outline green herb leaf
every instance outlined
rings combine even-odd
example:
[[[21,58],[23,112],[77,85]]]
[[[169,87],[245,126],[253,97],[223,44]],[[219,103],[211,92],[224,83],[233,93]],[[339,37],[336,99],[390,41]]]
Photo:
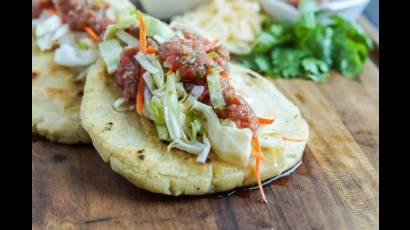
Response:
[[[325,62],[322,61],[317,59],[311,58],[305,58],[302,62],[302,66],[304,70],[306,78],[310,79],[314,81],[322,83],[323,82],[328,79],[328,73],[329,69]]]
[[[271,34],[266,32],[261,32],[257,37],[255,46],[253,48],[252,53],[263,53],[268,51],[274,47],[274,45],[278,43],[277,39]]]
[[[211,52],[207,55],[212,59],[218,56],[218,54],[214,51]]]
[[[306,56],[306,54],[304,51],[297,49],[283,48],[279,48],[274,50],[273,50],[272,54],[273,72],[275,74],[277,74],[284,77],[285,78],[302,77],[302,71],[301,64],[302,58]]]
[[[254,60],[257,67],[259,71],[265,74],[269,74],[270,72],[271,67],[272,69],[272,64],[270,58],[264,55],[257,55]]]
[[[311,28],[315,27],[316,21],[315,17],[315,13],[317,10],[317,6],[315,0],[302,0],[299,6],[299,12],[300,12],[302,16],[302,20],[301,20],[307,27]]]
[[[242,65],[260,73],[276,77],[291,78],[303,78],[312,80],[318,82],[325,82],[328,77],[328,73],[332,67],[347,77],[355,77],[361,72],[368,57],[368,50],[373,47],[372,41],[364,33],[361,28],[338,16],[330,16],[330,24],[318,23],[317,16],[314,15],[319,12],[314,0],[303,0],[299,9],[302,15],[301,19],[293,25],[282,25],[276,24],[264,17],[262,24],[263,31],[258,35],[251,53],[241,57],[238,62]]]

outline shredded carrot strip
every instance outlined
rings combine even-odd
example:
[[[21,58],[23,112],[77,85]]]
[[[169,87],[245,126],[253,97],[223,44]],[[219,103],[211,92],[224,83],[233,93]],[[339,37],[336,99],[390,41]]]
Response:
[[[229,77],[229,73],[227,71],[224,71],[220,72],[220,75],[225,78],[228,78]]]
[[[157,50],[154,48],[150,46],[149,46],[146,51],[148,54],[153,54],[157,53]]]
[[[265,159],[265,158],[262,152],[261,151],[257,134],[254,134],[252,140],[252,152],[256,160],[255,172],[257,180],[257,182],[262,198],[262,199],[266,204],[267,202],[267,201],[263,188],[261,181],[260,168],[261,161]]]
[[[220,76],[228,81],[229,85],[232,85],[231,79],[229,73],[226,71],[222,71],[221,73],[220,71]],[[240,104],[239,102],[236,104]]]
[[[238,97],[231,97],[230,102],[233,104],[240,105],[241,103],[241,102]]]
[[[166,72],[166,76],[167,76],[173,73],[173,71],[171,69]]]
[[[302,142],[306,140],[304,139],[296,138],[292,138],[284,136],[282,136],[282,138],[284,141],[297,142]]]
[[[143,16],[141,12],[139,10],[138,12],[138,16],[140,27],[139,39],[140,41],[139,47],[141,52],[144,53],[146,53],[147,49],[146,34],[146,29]]]
[[[258,117],[258,122],[260,125],[264,125],[271,124],[276,120],[274,119],[270,119]]]
[[[136,98],[136,108],[138,115],[142,115],[144,107],[144,94],[143,94],[145,86],[143,76],[144,71],[140,71],[137,93]],[[143,54],[147,53],[146,32],[146,30],[144,20],[142,13],[138,10],[138,18],[140,26],[139,34],[140,42],[139,46],[140,52],[145,53]]]
[[[222,65],[224,64],[224,60],[220,57],[218,56],[212,59],[217,63],[217,64]]]
[[[136,110],[139,115],[142,115],[144,106],[144,99],[143,94],[145,86],[143,76],[143,71],[141,71],[140,74],[139,79],[137,92],[136,99]]]
[[[256,168],[255,172],[256,170],[257,181],[260,193],[261,193],[262,199],[264,203],[267,203],[267,201],[263,188],[261,181],[260,168],[260,164],[261,160],[262,159],[258,158],[256,160]]]
[[[100,41],[100,39],[98,35],[89,27],[84,27],[84,30],[95,43],[99,43]]]
[[[252,151],[254,152],[252,152],[255,157],[256,158],[260,158],[262,160],[266,159],[265,158],[265,157],[261,151],[257,134],[254,134],[252,138]]]

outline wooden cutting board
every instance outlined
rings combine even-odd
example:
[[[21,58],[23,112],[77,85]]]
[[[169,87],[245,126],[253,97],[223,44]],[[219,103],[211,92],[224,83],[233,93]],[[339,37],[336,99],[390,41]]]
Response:
[[[259,191],[242,192],[230,197],[220,198],[214,195],[195,197],[172,197],[155,194],[136,188],[125,179],[113,172],[90,145],[70,146],[55,144],[34,136],[32,142],[32,229],[79,229],[246,229],[378,229],[379,213],[379,104],[379,76],[378,67],[369,60],[360,78],[354,80],[348,79],[334,73],[327,83],[322,85],[302,80],[274,80],[278,89],[297,105],[310,126],[310,139],[304,153],[303,163],[297,171],[289,177],[281,179],[265,187],[269,204],[261,204]]]
[[[255,228],[270,229],[378,229],[378,201],[379,173],[378,158],[379,154],[378,125],[378,69],[369,61],[364,72],[357,81],[344,78],[336,74],[324,85],[302,80],[275,80],[276,86],[299,107],[310,126],[310,139],[304,154],[302,166],[291,176],[273,183],[265,188],[269,204],[261,204],[258,191],[238,194],[228,198],[219,198],[213,195],[200,197],[171,197],[154,194],[138,189],[116,174],[100,158],[90,145],[70,146],[55,144],[40,138],[32,138],[32,223],[34,228],[38,229],[46,227],[66,227],[100,229],[124,228],[163,229],[197,228],[204,229],[251,229]]]

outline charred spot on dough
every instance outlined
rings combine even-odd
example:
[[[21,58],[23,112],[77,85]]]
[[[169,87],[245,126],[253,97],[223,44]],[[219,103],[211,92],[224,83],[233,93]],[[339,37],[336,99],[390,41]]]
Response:
[[[201,189],[198,187],[196,187],[196,190],[199,191]]]
[[[257,78],[257,74],[256,76],[255,74],[251,72],[247,72],[247,75],[253,78]]]
[[[82,97],[83,95],[83,90],[82,90],[78,92],[77,95],[78,97]]]
[[[137,149],[136,156],[137,157],[141,160],[144,160],[145,158],[145,154],[144,156],[145,149],[139,149],[138,151]]]
[[[144,153],[145,149],[141,149],[136,152],[139,154],[140,154]]]
[[[51,65],[48,71],[51,77],[52,76],[56,76],[58,75],[54,73],[56,73],[60,72],[60,71],[73,73],[73,76],[76,71],[75,69],[65,66],[57,65],[58,64],[55,64]]]
[[[103,130],[102,131],[102,132],[109,131],[111,130],[113,126],[113,122],[107,122],[105,125]]]
[[[50,95],[59,95],[64,94],[64,90],[59,88],[49,87],[47,88],[46,89],[47,93]]]
[[[39,76],[39,73],[33,70],[32,71],[32,80],[36,80]]]
[[[209,158],[207,158],[205,162],[206,163],[211,163],[212,160]]]
[[[300,102],[304,103],[305,101],[304,97],[300,94],[298,93],[296,93],[295,96]]]
[[[54,73],[58,71],[59,69],[56,65],[52,65],[49,70],[50,73]]]

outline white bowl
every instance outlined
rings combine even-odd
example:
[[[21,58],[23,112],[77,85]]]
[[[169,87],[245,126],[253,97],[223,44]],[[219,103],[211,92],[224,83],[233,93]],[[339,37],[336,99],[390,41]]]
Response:
[[[162,19],[168,19],[174,16],[185,12],[204,2],[209,1],[207,0],[140,0],[140,2],[147,13],[155,17]]]
[[[332,14],[336,14],[341,16],[349,20],[355,20],[362,12],[369,2],[371,0],[332,0],[319,4],[319,9],[325,11],[324,16]],[[275,20],[281,22],[287,23],[291,23],[297,21],[301,16],[298,9],[282,0],[259,0],[263,10]]]

